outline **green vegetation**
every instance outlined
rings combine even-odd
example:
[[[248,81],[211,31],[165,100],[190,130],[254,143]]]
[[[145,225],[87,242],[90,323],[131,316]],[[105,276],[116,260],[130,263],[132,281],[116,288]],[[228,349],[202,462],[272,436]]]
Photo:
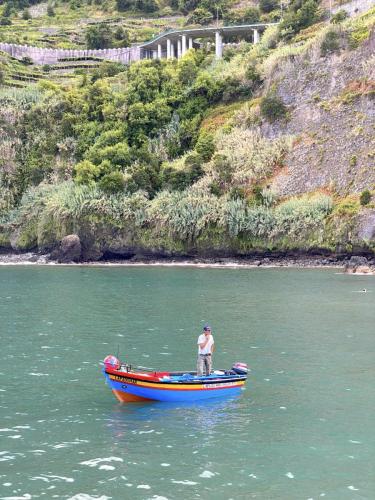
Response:
[[[286,117],[287,109],[282,100],[274,93],[270,93],[263,98],[261,102],[260,108],[262,116],[268,120],[268,121],[273,122],[277,120]]]
[[[48,243],[45,238],[51,236],[51,228],[83,228],[90,221],[99,220],[107,224],[111,231],[114,227],[126,229],[140,235],[143,230],[152,239],[176,239],[186,245],[202,237],[214,227],[226,239],[237,238],[249,240],[250,245],[262,242],[265,247],[272,242],[283,241],[287,236],[291,248],[302,243],[308,234],[320,228],[325,218],[332,211],[332,199],[325,195],[308,196],[292,199],[280,204],[274,208],[250,203],[242,199],[218,198],[205,189],[193,187],[182,192],[173,192],[163,191],[151,201],[141,193],[136,193],[130,196],[115,194],[106,195],[99,187],[85,185],[79,186],[71,182],[65,182],[57,186],[41,185],[24,196],[19,207],[11,216],[22,220],[27,232],[22,236],[41,245]]]
[[[88,27],[85,34],[86,44],[89,49],[100,49],[116,47],[127,47],[130,45],[130,41],[128,33],[121,27],[119,27],[114,30],[108,25],[103,23],[104,24],[99,24]]]
[[[338,201],[335,207],[334,211],[334,215],[338,215],[340,217],[350,216],[357,215],[360,209],[360,205],[358,201],[358,196],[350,195]]]
[[[278,0],[260,0],[259,4],[259,8],[262,13],[269,13],[275,10],[279,7],[279,3]]]
[[[361,193],[360,198],[360,204],[363,206],[365,206],[369,204],[371,200],[372,196],[371,197],[371,193],[369,190],[365,190]]]
[[[331,53],[336,52],[340,49],[340,42],[341,38],[339,33],[335,31],[331,30],[326,33],[321,45],[321,53],[324,57],[325,56]]]
[[[338,24],[345,20],[348,16],[347,12],[343,9],[341,10],[340,10],[335,14],[332,17],[330,22],[333,24]]]
[[[375,6],[365,14],[354,20],[348,24],[349,40],[349,46],[354,49],[361,45],[365,41],[368,39],[369,35],[374,23],[373,19],[375,15]]]
[[[346,221],[352,221],[372,199],[369,191],[342,199],[331,190],[284,198],[272,188],[274,179],[288,167],[288,158],[301,138],[287,135],[289,128],[294,107],[284,96],[279,69],[297,59],[301,73],[309,58],[347,49],[367,39],[375,16],[324,24],[318,2],[314,0],[293,0],[280,26],[268,28],[257,46],[246,42],[225,48],[224,58],[216,62],[212,48],[203,44],[201,49],[189,51],[179,60],[143,60],[126,67],[119,63],[83,60],[77,68],[67,59],[56,65],[34,66],[30,60],[18,61],[4,54],[0,55],[0,125],[0,242],[12,242],[18,248],[52,248],[64,235],[74,232],[103,242],[116,237],[140,248],[161,248],[173,252],[183,252],[190,248],[230,249],[239,253],[254,250],[328,248],[333,250]],[[130,0],[120,0],[106,4],[109,12],[119,17],[109,17],[104,4],[73,0],[46,5],[41,16],[26,20],[27,12],[33,14],[33,2],[9,1],[3,8],[2,19],[10,19],[15,28],[14,34],[5,26],[0,31],[2,39],[17,35],[24,26],[28,41],[51,46],[125,47],[137,40],[147,38],[168,26],[168,19],[158,19],[165,8],[169,14],[177,13],[177,27],[187,22],[202,24],[216,19],[230,23],[275,19],[279,15],[278,4],[272,0],[261,1],[258,7],[244,7],[228,1],[218,2],[218,10],[209,0],[166,0],[162,2]],[[373,96],[373,83],[369,77],[349,83],[335,99],[349,106],[354,99]],[[71,26],[86,11],[81,33],[70,29],[58,34],[41,35],[40,26]],[[347,171],[357,169],[357,154],[345,155]],[[140,12],[153,15],[141,23],[136,17]]]
[[[213,104],[221,100],[231,83],[227,78],[215,77],[205,69],[212,57],[199,52],[191,52],[177,63],[162,61],[143,61],[127,67],[109,63],[99,69],[79,87],[67,88],[46,83],[45,90],[34,107],[21,108],[22,115],[13,132],[19,136],[26,134],[28,138],[27,144],[22,144],[22,163],[16,164],[15,170],[6,174],[6,183],[12,186],[17,199],[31,186],[36,185],[54,173],[61,179],[73,174],[77,182],[90,184],[98,182],[108,190],[108,182],[120,179],[116,172],[123,174],[124,189],[131,192],[144,188],[151,197],[163,187],[164,178],[163,164],[195,147],[202,163],[209,161],[215,150],[214,138],[212,134],[202,132],[199,136],[199,126],[206,110]],[[59,156],[59,168],[56,172],[55,163],[56,154]],[[187,78],[191,81],[186,92],[184,88]],[[189,171],[189,177],[193,182],[194,176]],[[192,166],[185,162],[188,170]],[[3,102],[9,102],[4,95]],[[18,103],[13,104],[15,112]]]
[[[303,29],[309,27],[321,19],[321,13],[319,10],[319,4],[318,0],[292,0],[289,5],[289,9],[280,25],[281,32],[281,36],[286,39],[290,39]]]

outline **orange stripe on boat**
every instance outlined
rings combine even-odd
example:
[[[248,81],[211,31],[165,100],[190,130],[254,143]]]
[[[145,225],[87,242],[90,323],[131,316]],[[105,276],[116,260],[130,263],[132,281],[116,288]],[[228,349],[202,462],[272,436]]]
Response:
[[[120,402],[136,402],[147,401],[151,401],[150,399],[139,396],[124,392],[118,390],[112,389],[112,391],[116,397]]]

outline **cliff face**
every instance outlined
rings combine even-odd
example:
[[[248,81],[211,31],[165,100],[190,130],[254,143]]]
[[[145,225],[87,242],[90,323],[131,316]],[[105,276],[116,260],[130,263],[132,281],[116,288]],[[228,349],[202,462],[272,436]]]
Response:
[[[320,47],[311,48],[306,54],[294,58],[279,66],[273,73],[270,82],[277,84],[277,92],[289,109],[289,119],[285,125],[262,126],[263,133],[268,136],[291,134],[297,137],[293,149],[287,156],[285,169],[278,173],[273,180],[273,188],[282,196],[289,196],[319,189],[325,189],[342,197],[368,189],[375,189],[375,136],[374,132],[375,114],[375,32],[374,28],[369,38],[357,50],[350,50],[344,37],[340,41],[341,47],[333,53],[323,57]]]

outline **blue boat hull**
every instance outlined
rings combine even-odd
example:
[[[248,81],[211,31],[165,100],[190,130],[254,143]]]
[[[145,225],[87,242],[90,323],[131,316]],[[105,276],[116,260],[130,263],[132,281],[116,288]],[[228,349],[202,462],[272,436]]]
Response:
[[[234,383],[210,385],[202,383],[192,389],[183,384],[176,388],[166,384],[156,384],[156,387],[147,387],[145,384],[137,382],[136,384],[114,380],[108,373],[104,373],[106,378],[107,383],[119,401],[125,402],[132,401],[152,400],[169,402],[190,401],[197,401],[214,398],[232,397],[240,394],[244,385],[244,381],[239,381]]]

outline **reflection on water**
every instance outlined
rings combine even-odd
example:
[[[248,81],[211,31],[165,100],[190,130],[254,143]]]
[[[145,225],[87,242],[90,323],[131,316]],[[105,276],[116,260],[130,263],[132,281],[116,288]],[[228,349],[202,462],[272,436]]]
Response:
[[[204,401],[194,402],[158,402],[125,404],[117,403],[108,414],[104,417],[107,422],[106,426],[113,432],[117,439],[119,439],[140,428],[140,423],[152,423],[154,427],[165,430],[167,428],[178,432],[181,428],[188,426],[190,432],[201,434],[208,436],[214,434],[214,430],[217,425],[231,425],[233,422],[233,417],[237,412],[241,411],[241,394],[233,397],[221,398],[216,398]]]

